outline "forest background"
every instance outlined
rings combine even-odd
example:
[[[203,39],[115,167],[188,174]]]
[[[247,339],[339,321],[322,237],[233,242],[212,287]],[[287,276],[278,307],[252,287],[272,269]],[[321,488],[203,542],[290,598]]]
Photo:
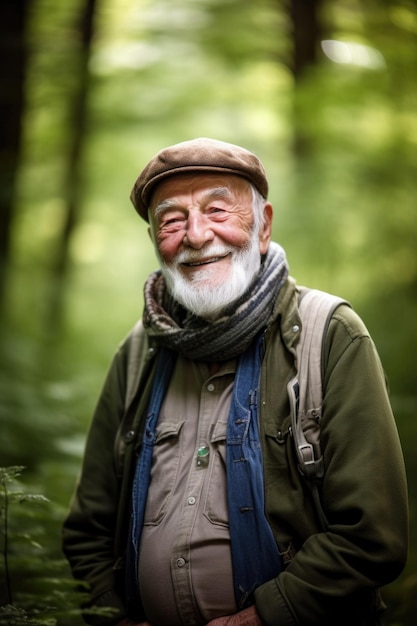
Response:
[[[60,553],[60,528],[77,476],[89,421],[113,352],[141,313],[143,281],[157,265],[146,229],[129,202],[129,192],[140,169],[161,147],[197,136],[209,136],[241,144],[257,153],[267,168],[275,212],[274,238],[286,248],[292,274],[303,284],[334,292],[350,300],[367,324],[379,350],[388,378],[409,477],[411,545],[409,562],[402,576],[385,590],[389,626],[414,626],[417,613],[416,475],[417,411],[417,251],[416,187],[417,173],[417,9],[415,1],[365,0],[63,0],[2,0],[0,7],[0,278],[1,300],[0,339],[0,458],[1,480],[0,624],[80,624],[69,570]]]

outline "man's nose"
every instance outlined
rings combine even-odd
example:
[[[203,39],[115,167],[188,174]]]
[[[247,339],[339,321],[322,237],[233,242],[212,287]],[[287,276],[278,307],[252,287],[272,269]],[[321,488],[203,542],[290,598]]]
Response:
[[[212,241],[214,238],[214,234],[211,227],[210,221],[208,217],[199,212],[190,212],[188,216],[186,231],[184,238],[184,244],[199,250],[208,242]]]

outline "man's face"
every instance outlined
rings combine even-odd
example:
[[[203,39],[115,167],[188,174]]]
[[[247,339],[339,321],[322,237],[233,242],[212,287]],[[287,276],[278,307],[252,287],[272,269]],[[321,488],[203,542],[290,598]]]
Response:
[[[272,210],[269,202],[265,204],[264,213],[265,225],[260,228],[254,228],[253,201],[252,191],[248,182],[240,177],[232,175],[202,174],[185,174],[171,177],[160,183],[154,191],[149,211],[150,231],[169,290],[177,300],[193,312],[204,317],[211,317],[243,293],[260,267],[260,255],[265,253],[269,244]]]

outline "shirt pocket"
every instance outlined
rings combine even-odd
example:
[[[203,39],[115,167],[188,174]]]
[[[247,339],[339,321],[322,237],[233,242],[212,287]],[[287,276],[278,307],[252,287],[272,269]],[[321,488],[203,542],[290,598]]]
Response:
[[[210,450],[211,460],[208,467],[207,483],[205,492],[204,511],[205,517],[214,525],[225,527],[229,527],[229,521],[227,497],[226,445],[226,440],[227,422],[218,421],[213,430],[210,439]]]
[[[144,525],[159,525],[164,518],[168,510],[173,491],[175,487],[180,463],[181,451],[181,447],[179,442],[181,430],[184,424],[184,420],[176,423],[166,422],[157,426],[154,446],[150,482],[147,498],[144,520]]]

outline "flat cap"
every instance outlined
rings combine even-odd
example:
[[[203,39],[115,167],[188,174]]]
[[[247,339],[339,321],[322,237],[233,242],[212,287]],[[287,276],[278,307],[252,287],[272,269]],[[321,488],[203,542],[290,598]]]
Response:
[[[148,211],[152,193],[156,185],[163,180],[176,174],[197,173],[209,173],[232,174],[240,176],[251,182],[265,199],[268,194],[268,183],[263,165],[255,154],[239,146],[208,138],[198,138],[170,146],[157,153],[145,167],[138,177],[131,192],[130,198],[136,210],[142,218],[148,221]]]

